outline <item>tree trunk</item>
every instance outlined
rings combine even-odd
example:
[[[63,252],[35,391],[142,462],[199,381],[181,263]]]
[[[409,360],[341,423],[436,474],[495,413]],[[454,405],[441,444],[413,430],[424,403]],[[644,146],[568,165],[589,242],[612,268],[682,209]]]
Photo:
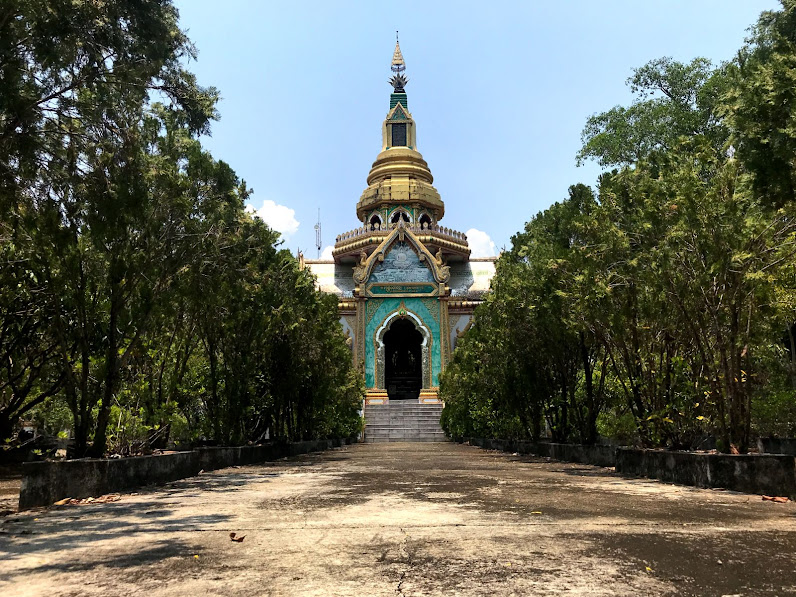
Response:
[[[790,373],[791,384],[794,390],[796,390],[796,323],[788,328],[789,341]]]
[[[107,428],[109,421],[112,400],[115,394],[118,364],[118,325],[119,297],[120,293],[119,282],[115,279],[121,265],[115,259],[111,266],[110,295],[110,308],[104,382],[104,390],[100,404],[95,429],[94,440],[89,455],[97,458],[102,457],[106,449],[107,439]]]
[[[584,433],[584,442],[589,445],[595,444],[597,439],[597,430],[596,425],[597,415],[593,384],[593,373],[589,356],[589,351],[585,341],[585,333],[579,332],[579,340],[582,365],[584,374],[585,388],[585,400],[587,410]]]

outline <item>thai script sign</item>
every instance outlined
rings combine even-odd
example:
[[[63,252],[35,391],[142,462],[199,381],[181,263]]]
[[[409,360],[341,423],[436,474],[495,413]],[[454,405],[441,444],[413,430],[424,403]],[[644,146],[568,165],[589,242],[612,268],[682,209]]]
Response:
[[[419,295],[424,296],[436,296],[438,292],[436,285],[427,283],[372,283],[367,286],[367,294],[371,296],[403,296],[410,295],[415,296]]]

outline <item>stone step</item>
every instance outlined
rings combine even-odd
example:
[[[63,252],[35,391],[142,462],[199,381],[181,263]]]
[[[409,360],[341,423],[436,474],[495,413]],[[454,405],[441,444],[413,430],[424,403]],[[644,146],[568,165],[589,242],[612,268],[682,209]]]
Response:
[[[440,421],[440,415],[430,415],[425,413],[420,415],[403,413],[382,414],[374,415],[369,413],[365,413],[366,420],[396,420],[400,419],[417,420],[433,420]]]
[[[402,418],[422,420],[440,420],[440,414],[434,414],[424,413],[420,414],[408,413],[384,413],[374,414],[365,412],[365,417],[372,420],[377,419],[395,419]]]
[[[376,408],[370,407],[366,407],[364,412],[369,413],[416,413],[420,414],[424,413],[433,414],[440,414],[443,409],[417,408],[396,408],[382,407]]]
[[[366,413],[375,414],[397,414],[401,413],[408,414],[416,414],[420,415],[424,414],[433,415],[438,415],[442,414],[442,409],[420,408],[383,408],[377,409],[368,407],[364,409]]]
[[[368,404],[367,407],[379,408],[398,407],[412,407],[435,408],[441,408],[444,406],[440,403],[421,403],[415,400],[394,400],[389,402],[386,404]]]
[[[420,416],[424,415],[433,416],[440,416],[442,411],[416,410],[400,409],[379,411],[366,409],[364,412],[374,416],[385,415],[416,415]]]
[[[429,432],[425,433],[411,432],[413,433],[392,432],[394,433],[376,434],[365,434],[365,441],[378,441],[390,439],[403,439],[409,441],[415,439],[435,439],[438,441],[446,441],[447,439],[443,433],[435,433]]]
[[[444,436],[444,433],[439,426],[434,427],[430,426],[425,427],[413,426],[366,426],[364,435],[373,437],[378,436],[408,435],[419,434],[434,434]]]
[[[364,413],[378,416],[379,415],[399,415],[406,414],[419,415],[440,416],[442,411],[440,410],[420,410],[400,409],[370,410],[366,409]]]
[[[425,421],[440,421],[440,416],[427,416],[423,415],[419,416],[399,414],[390,416],[369,416],[365,414],[366,421],[393,421],[402,420]]]
[[[405,429],[407,430],[416,429],[428,429],[436,431],[441,431],[441,428],[439,424],[427,424],[422,426],[410,423],[404,422],[400,424],[390,423],[392,424],[370,425],[366,425],[366,429],[371,430]]]
[[[373,422],[366,422],[366,426],[376,428],[419,428],[417,427],[441,428],[439,422],[440,421],[429,421],[421,423],[416,421],[405,421]]]
[[[377,439],[380,438],[401,438],[424,437],[436,437],[444,440],[446,435],[441,431],[421,431],[413,429],[391,429],[389,430],[383,430],[379,432],[375,432],[366,430],[365,434],[365,438]]]
[[[365,435],[364,440],[366,442],[395,441],[437,441],[441,442],[448,441],[444,434],[431,434],[433,433],[423,434],[414,433],[412,434],[400,434],[378,435]]]
[[[437,417],[441,417],[441,411],[433,412],[423,411],[419,412],[399,410],[397,411],[379,412],[367,411],[366,409],[365,414],[367,416],[377,417],[400,416]]]
[[[402,435],[380,436],[366,436],[363,441],[373,443],[391,441],[431,441],[444,442],[448,440],[444,435],[430,434],[420,434],[406,435],[400,434]]]
[[[369,424],[397,424],[406,422],[411,423],[426,423],[439,424],[439,417],[388,417],[365,417],[365,421]]]

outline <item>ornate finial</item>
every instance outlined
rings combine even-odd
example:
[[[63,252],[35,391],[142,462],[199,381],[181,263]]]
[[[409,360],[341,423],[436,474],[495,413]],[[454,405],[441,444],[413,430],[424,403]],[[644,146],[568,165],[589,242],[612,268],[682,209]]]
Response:
[[[406,67],[400,48],[398,38],[398,33],[396,30],[396,45],[391,65],[391,69],[394,74],[389,81],[394,88],[394,93],[404,93],[404,87],[409,81],[403,73]]]

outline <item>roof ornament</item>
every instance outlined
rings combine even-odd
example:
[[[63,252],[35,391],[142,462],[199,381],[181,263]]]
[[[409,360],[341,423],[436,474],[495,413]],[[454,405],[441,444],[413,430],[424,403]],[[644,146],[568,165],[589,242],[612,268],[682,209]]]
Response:
[[[400,49],[398,38],[398,31],[396,31],[396,44],[391,66],[391,71],[395,74],[389,79],[389,83],[393,86],[395,93],[404,93],[404,86],[408,83],[408,79],[404,74],[406,66]]]

